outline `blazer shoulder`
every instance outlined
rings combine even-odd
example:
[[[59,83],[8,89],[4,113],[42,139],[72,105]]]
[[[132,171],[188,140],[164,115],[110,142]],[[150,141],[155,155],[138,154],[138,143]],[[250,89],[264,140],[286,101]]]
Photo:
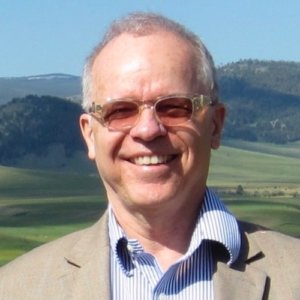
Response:
[[[70,264],[67,257],[73,252],[79,253],[81,255],[84,251],[84,255],[90,257],[94,254],[90,253],[93,249],[92,245],[104,229],[105,222],[105,218],[101,218],[97,223],[90,227],[67,235],[58,239],[40,246],[17,258],[0,269],[0,299],[3,299],[3,295],[18,295],[22,290],[25,295],[29,289],[36,290],[40,287],[44,289],[48,288],[54,290],[54,283],[57,283],[59,279],[65,276],[66,272],[71,271],[78,266]],[[102,239],[100,243],[105,244],[105,239],[103,243]],[[9,297],[6,299],[14,299]]]
[[[242,222],[240,222],[240,227],[244,237],[244,249],[247,253],[246,264],[264,271],[269,279],[269,291],[271,299],[277,299],[276,294],[285,293],[286,299],[300,299],[300,290],[299,286],[300,278],[300,239],[277,232],[268,229],[259,225]]]
[[[290,255],[298,253],[299,255],[300,245],[300,239],[295,237],[290,236],[282,233],[271,230],[263,226],[255,224],[239,221],[241,231],[245,233],[247,240],[251,243],[256,243],[257,246],[263,250],[275,255],[276,253],[280,254],[287,253]],[[297,259],[299,256],[297,254]]]
[[[81,238],[85,234],[88,229],[82,229],[84,230],[77,231],[37,247],[26,253],[18,257],[12,261],[0,268],[0,279],[3,279],[2,276],[6,277],[11,273],[17,274],[18,270],[27,269],[27,275],[29,270],[29,273],[31,269],[43,268],[47,262],[51,259],[52,263],[58,259],[58,257],[62,257],[62,255],[74,246],[77,240]]]

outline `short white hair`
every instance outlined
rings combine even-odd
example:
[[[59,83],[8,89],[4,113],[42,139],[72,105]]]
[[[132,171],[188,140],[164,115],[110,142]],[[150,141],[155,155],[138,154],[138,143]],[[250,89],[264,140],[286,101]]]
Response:
[[[211,97],[216,101],[218,101],[218,86],[216,76],[216,72],[212,56],[211,55],[206,47],[202,42],[199,37],[192,32],[188,30],[182,25],[161,15],[153,13],[138,12],[133,13],[113,22],[108,29],[100,42],[94,49],[87,59],[84,67],[82,79],[83,97],[82,106],[85,111],[88,111],[93,100],[91,97],[93,86],[93,82],[91,76],[92,67],[96,58],[104,47],[114,38],[124,33],[128,33],[132,35],[139,36],[148,35],[160,31],[166,31],[172,33],[186,41],[190,44],[195,53],[196,80],[200,84],[208,89]]]

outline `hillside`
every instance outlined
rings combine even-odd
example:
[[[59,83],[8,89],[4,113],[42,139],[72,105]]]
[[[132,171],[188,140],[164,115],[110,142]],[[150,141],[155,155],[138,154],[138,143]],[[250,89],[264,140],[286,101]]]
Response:
[[[28,95],[49,95],[63,98],[72,99],[79,101],[81,97],[81,78],[77,76],[70,75],[64,74],[45,74],[47,75],[42,75],[23,77],[0,77],[0,105],[8,102],[14,98],[22,98]]]
[[[242,60],[237,62],[228,64],[218,68],[218,75],[221,81],[221,86],[223,91],[228,91],[234,89],[232,83],[242,82],[250,87],[262,90],[269,91],[289,95],[300,96],[300,63],[294,62],[272,61],[246,60]],[[231,83],[229,79],[233,80]],[[226,82],[227,79],[230,82]]]
[[[71,171],[77,170],[90,172],[93,168],[87,162],[84,145],[79,131],[78,118],[82,111],[79,104],[72,101],[66,101],[66,98],[80,101],[80,77],[61,74],[50,74],[46,75],[6,79],[0,78],[0,101],[5,101],[0,107],[0,165]],[[224,131],[224,141],[238,141],[235,143],[241,144],[240,140],[263,143],[289,144],[300,140],[300,63],[245,60],[223,66],[218,69],[221,99],[229,109]],[[26,94],[27,92],[33,94],[17,98],[18,93]],[[38,96],[40,93],[60,96]],[[15,98],[7,102],[9,93]]]
[[[17,166],[30,168],[53,169],[59,169],[63,171],[89,171],[94,170],[87,161],[85,150],[79,127],[79,116],[82,112],[81,108],[78,104],[56,97],[44,96],[40,97],[31,95],[21,99],[15,99],[4,105],[0,106],[0,165]]]
[[[96,221],[106,206],[105,189],[99,184],[99,177],[94,175],[80,175],[13,168],[4,167],[0,166],[0,266],[21,254],[39,245],[81,228],[84,228]],[[209,179],[209,185],[215,188],[229,208],[239,219],[260,224],[300,238],[300,221],[299,217],[300,205],[300,183],[300,160],[289,155],[264,154],[257,151],[242,150],[224,146],[213,152],[212,162]],[[275,145],[269,146],[267,150],[272,153],[277,153],[281,146]],[[286,147],[287,153],[293,153],[293,147]]]
[[[246,60],[226,65],[218,69],[221,99],[225,102],[228,108],[228,116],[224,134],[225,138],[241,139],[251,141],[258,141],[278,143],[285,143],[300,140],[300,63],[284,62],[264,62],[252,60]]]

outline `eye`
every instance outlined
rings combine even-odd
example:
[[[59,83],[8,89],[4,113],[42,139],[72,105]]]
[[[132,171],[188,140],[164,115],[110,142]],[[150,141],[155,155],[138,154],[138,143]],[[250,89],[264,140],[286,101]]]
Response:
[[[162,116],[166,116],[176,118],[183,117],[187,117],[191,115],[192,111],[192,103],[190,99],[186,98],[167,98],[169,99],[164,99],[157,103],[156,108],[158,114]]]
[[[129,118],[137,114],[138,114],[138,107],[135,102],[127,101],[117,101],[113,103],[107,103],[103,108],[102,114],[104,121],[109,123],[110,121],[118,119],[124,119]]]

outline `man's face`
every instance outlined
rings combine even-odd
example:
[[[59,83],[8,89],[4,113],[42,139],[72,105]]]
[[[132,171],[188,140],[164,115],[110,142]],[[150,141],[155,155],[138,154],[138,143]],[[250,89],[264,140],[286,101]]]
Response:
[[[146,209],[161,210],[184,209],[200,203],[204,190],[208,173],[211,148],[218,148],[220,133],[223,123],[224,109],[220,106],[206,108],[196,114],[193,120],[176,127],[168,128],[161,125],[157,122],[151,109],[144,109],[137,124],[127,132],[110,131],[93,118],[89,126],[86,113],[81,118],[81,126],[84,137],[87,143],[90,159],[95,159],[99,171],[107,191],[109,201],[115,210],[138,211]],[[189,47],[180,39],[169,33],[162,32],[140,37],[136,37],[128,34],[123,34],[110,42],[100,53],[95,60],[92,70],[93,87],[92,98],[96,104],[105,104],[107,99],[122,98],[133,98],[139,101],[151,101],[160,96],[165,96],[173,94],[181,94],[208,93],[205,89],[199,90],[199,86],[195,85],[195,76],[193,68],[193,56]]]

